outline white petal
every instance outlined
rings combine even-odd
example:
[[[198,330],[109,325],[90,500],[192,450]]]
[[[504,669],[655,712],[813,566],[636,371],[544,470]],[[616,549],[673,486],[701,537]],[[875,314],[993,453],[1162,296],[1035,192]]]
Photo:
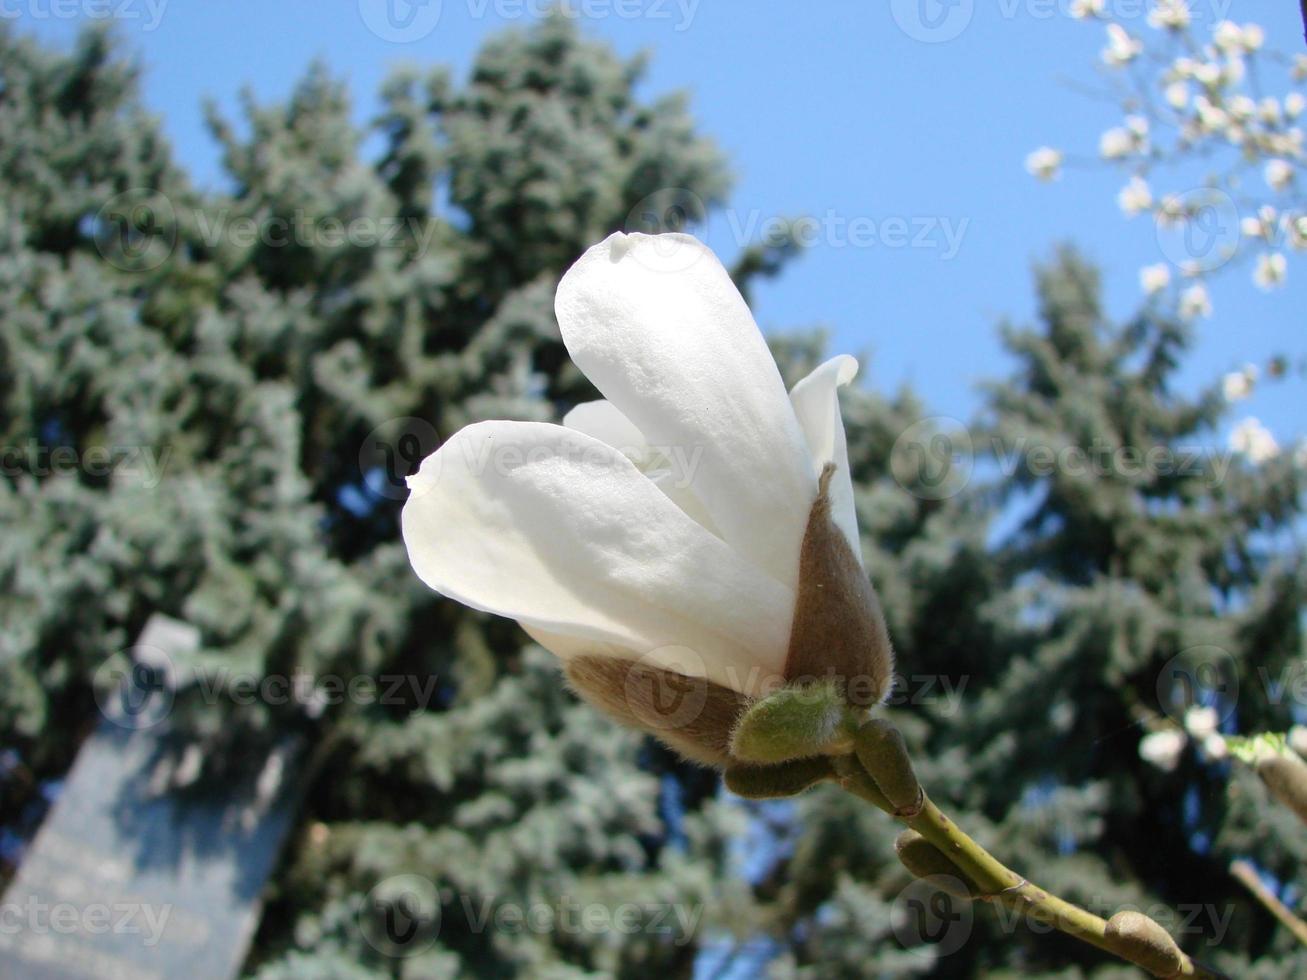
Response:
[[[720,536],[706,508],[694,492],[691,477],[692,458],[669,459],[652,447],[638,428],[609,401],[603,399],[578,404],[564,416],[562,425],[591,436],[622,452],[674,502],[688,515],[707,529]]]
[[[649,455],[649,444],[643,433],[623,414],[608,401],[602,399],[578,404],[563,417],[562,424],[567,427],[586,434],[620,450],[639,465]]]
[[[685,235],[617,234],[590,249],[563,277],[556,295],[556,311],[565,344],[576,364],[598,388],[655,446],[684,459],[693,489],[725,541],[783,583],[795,586],[802,535],[817,490],[803,438],[772,356],[745,303],[717,258],[697,240]]]
[[[533,630],[611,646],[643,657],[667,649],[679,665],[687,647],[703,660],[704,677],[749,693],[783,669],[795,596],[680,511],[621,453],[591,437],[560,426],[527,422],[485,422],[462,429],[424,463],[410,481],[411,494],[402,514],[403,535],[414,570],[433,589],[472,607],[519,620]]]
[[[846,438],[838,398],[838,389],[851,382],[858,372],[858,362],[852,356],[840,355],[823,363],[795,385],[790,394],[796,416],[804,433],[817,476],[827,463],[835,463],[836,470],[829,487],[832,506],[832,519],[845,535],[860,563],[862,559],[848,458]]]

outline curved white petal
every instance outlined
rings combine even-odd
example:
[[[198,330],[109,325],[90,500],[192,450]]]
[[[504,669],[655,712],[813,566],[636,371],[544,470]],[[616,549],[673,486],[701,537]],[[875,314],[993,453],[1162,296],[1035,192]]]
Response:
[[[555,307],[563,338],[575,363],[599,389],[654,445],[682,458],[693,489],[725,541],[780,582],[795,587],[802,536],[817,489],[802,434],[772,356],[742,297],[713,253],[689,235],[616,234],[588,250],[564,276],[558,288]]]
[[[562,424],[571,429],[584,433],[621,451],[640,466],[649,456],[649,444],[644,434],[629,419],[607,400],[601,399],[578,404],[563,417]]]
[[[578,404],[563,417],[563,425],[594,437],[621,451],[674,502],[689,516],[714,534],[720,536],[706,508],[695,494],[691,478],[691,468],[696,461],[692,458],[681,459],[670,458],[655,447],[650,446],[643,433],[609,401],[602,399]]]
[[[514,618],[532,629],[614,647],[657,662],[663,653],[682,666],[688,649],[703,662],[703,675],[717,683],[750,693],[783,669],[795,596],[683,513],[621,453],[585,434],[544,422],[482,422],[459,431],[410,477],[411,492],[402,514],[403,535],[414,570],[433,589],[474,608]]]
[[[815,472],[818,476],[827,463],[835,463],[836,469],[829,486],[832,508],[832,519],[849,541],[860,563],[862,559],[845,434],[838,398],[838,389],[851,382],[858,372],[858,361],[849,355],[840,355],[826,361],[797,383],[791,391],[790,398],[804,434]]]

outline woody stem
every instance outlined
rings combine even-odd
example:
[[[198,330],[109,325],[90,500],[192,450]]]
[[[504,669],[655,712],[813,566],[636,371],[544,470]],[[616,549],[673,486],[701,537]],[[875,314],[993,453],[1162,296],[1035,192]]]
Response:
[[[915,785],[916,797],[905,801],[900,791],[893,799],[880,786],[904,786],[903,769],[912,770],[905,756],[900,760],[888,759],[882,748],[879,755],[865,750],[837,761],[840,784],[848,791],[882,808],[923,837],[967,878],[978,900],[999,904],[1142,967],[1125,942],[1109,931],[1107,921],[1034,885],[1003,864],[948,817]],[[1155,976],[1206,978],[1210,980],[1228,980],[1225,975],[1206,967],[1177,949],[1177,967],[1164,972],[1150,970]],[[856,743],[869,726],[862,726],[854,736]]]

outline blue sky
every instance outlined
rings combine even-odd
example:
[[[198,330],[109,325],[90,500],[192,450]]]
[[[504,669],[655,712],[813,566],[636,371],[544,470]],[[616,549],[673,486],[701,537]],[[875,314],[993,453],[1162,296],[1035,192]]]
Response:
[[[1026,320],[1035,310],[1029,268],[1059,241],[1073,240],[1103,266],[1110,312],[1125,317],[1139,301],[1138,268],[1164,259],[1150,218],[1124,219],[1114,201],[1125,176],[1096,165],[1073,170],[1051,185],[1037,183],[1023,170],[1026,153],[1045,142],[1092,159],[1100,131],[1119,122],[1119,111],[1082,91],[1095,80],[1104,29],[1066,16],[1067,0],[889,0],[826,0],[811,4],[733,0],[571,0],[569,7],[587,28],[625,53],[652,50],[646,95],[687,87],[701,129],[721,142],[739,176],[728,210],[709,219],[705,237],[724,254],[780,216],[811,215],[817,243],[780,278],[757,291],[755,310],[764,328],[823,324],[835,349],[870,353],[862,379],[882,391],[911,383],[935,413],[966,419],[977,407],[976,382],[1007,371],[995,328],[1003,316]],[[432,0],[411,9],[404,0],[229,0],[210,4],[161,0],[9,0],[2,14],[42,37],[69,40],[89,10],[115,10],[122,36],[144,59],[146,102],[162,116],[179,158],[202,184],[220,182],[217,150],[202,126],[201,100],[210,96],[234,117],[238,89],[249,83],[262,101],[284,97],[311,59],[320,55],[351,83],[360,122],[370,116],[381,80],[395,63],[440,61],[463,73],[486,35],[536,16],[544,0]],[[1211,284],[1216,315],[1197,324],[1198,346],[1184,372],[1191,387],[1251,360],[1262,364],[1274,353],[1304,354],[1301,312],[1307,305],[1307,265],[1291,256],[1288,287],[1268,295],[1250,285],[1247,268],[1227,270]],[[1209,26],[1220,12],[1265,26],[1269,46],[1296,53],[1304,47],[1297,4],[1194,0],[1194,19]],[[1263,387],[1232,416],[1258,415],[1284,445],[1305,433],[1301,413],[1305,382],[1299,377]],[[1142,0],[1109,0],[1109,7],[1143,33]]]

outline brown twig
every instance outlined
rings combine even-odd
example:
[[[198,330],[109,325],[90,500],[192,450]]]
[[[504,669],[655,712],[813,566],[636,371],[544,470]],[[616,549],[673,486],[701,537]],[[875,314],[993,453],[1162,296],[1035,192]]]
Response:
[[[1236,860],[1230,866],[1230,873],[1245,886],[1262,905],[1303,944],[1307,946],[1307,923],[1298,917],[1286,906],[1264,885],[1253,866],[1248,861]],[[1304,0],[1304,6],[1307,7],[1307,0]]]

